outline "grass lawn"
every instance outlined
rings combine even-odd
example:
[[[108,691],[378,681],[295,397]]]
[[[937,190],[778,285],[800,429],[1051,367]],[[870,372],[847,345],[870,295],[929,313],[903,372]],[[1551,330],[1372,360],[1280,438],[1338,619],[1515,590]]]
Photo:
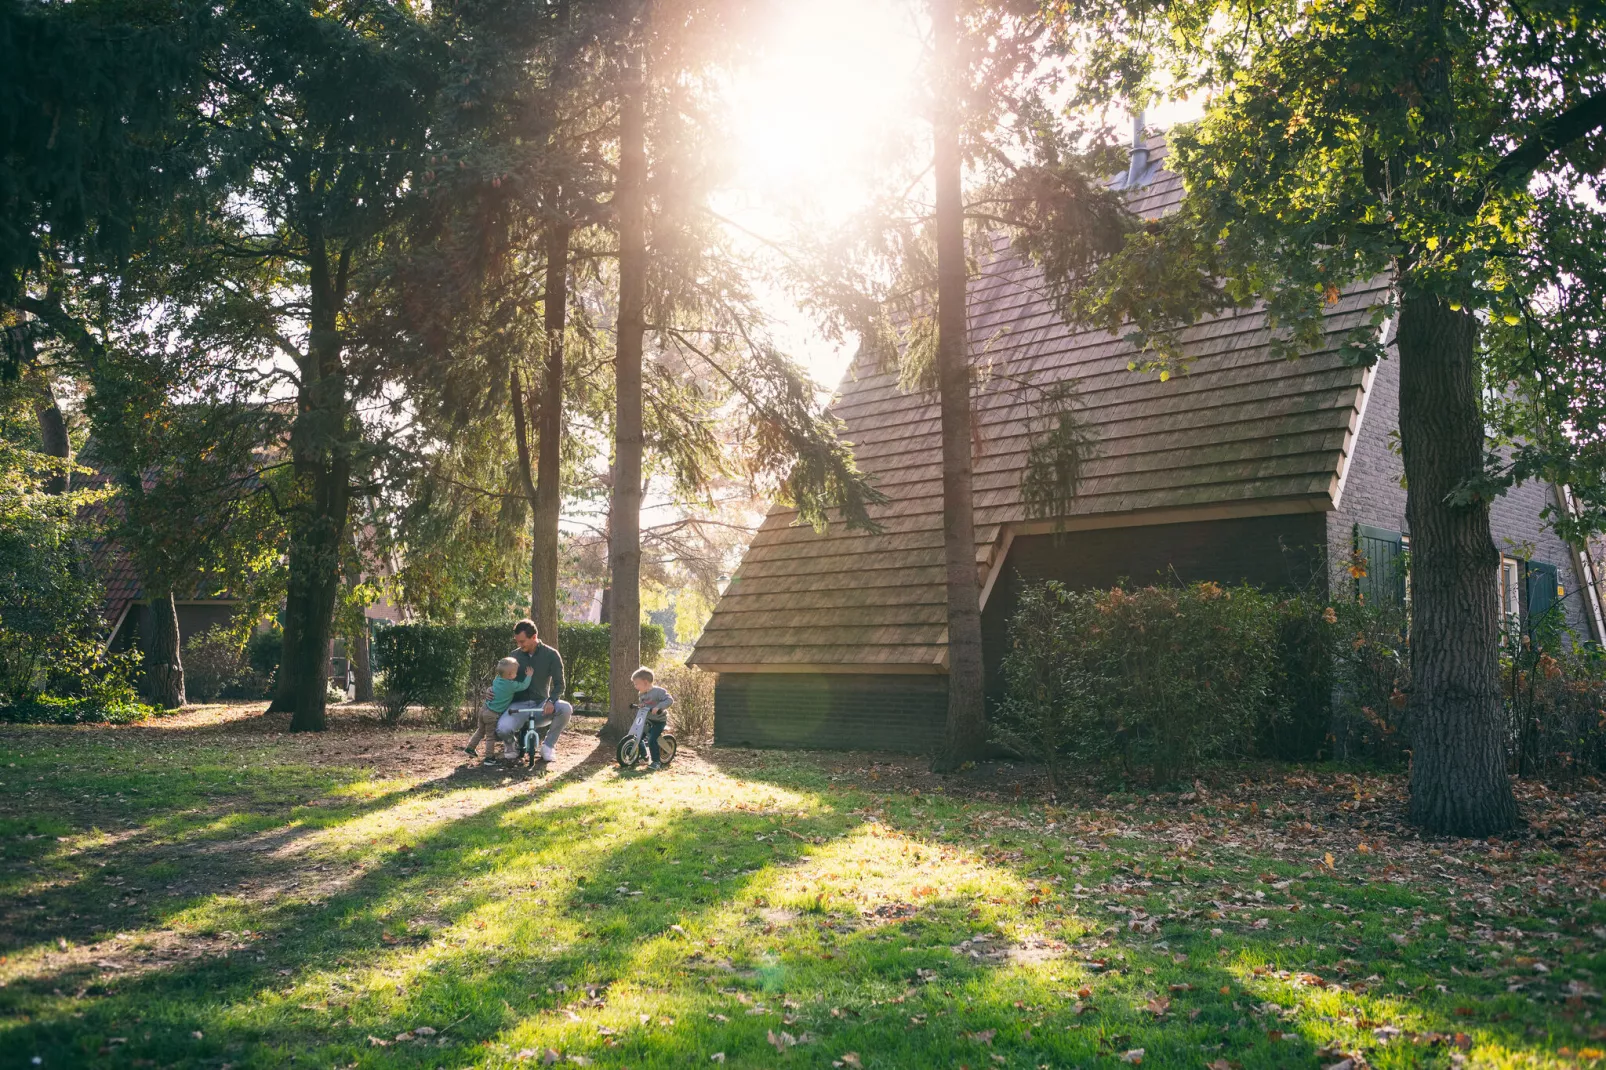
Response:
[[[572,734],[546,780],[464,765],[460,737],[420,728],[384,730],[346,714],[322,737],[284,735],[282,720],[214,706],[141,727],[0,730],[0,1067],[478,1067],[560,1065],[647,1067],[1213,1067],[1573,1066],[1606,1058],[1600,997],[1606,963],[1606,794],[1522,788],[1529,830],[1503,842],[1423,842],[1399,826],[1400,779],[1330,769],[1223,771],[1188,795],[1080,794],[1050,805],[1029,772],[999,763],[957,778],[930,777],[919,762],[862,755],[690,750],[665,774],[619,773],[585,727]]]

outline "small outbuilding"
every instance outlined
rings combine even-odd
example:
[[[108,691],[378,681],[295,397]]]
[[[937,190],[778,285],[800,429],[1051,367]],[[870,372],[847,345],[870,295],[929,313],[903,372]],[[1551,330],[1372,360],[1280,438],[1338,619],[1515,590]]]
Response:
[[[1398,446],[1398,367],[1391,355],[1370,369],[1348,364],[1338,351],[1345,334],[1366,323],[1387,292],[1384,280],[1343,293],[1327,312],[1328,347],[1291,361],[1272,355],[1264,311],[1238,310],[1195,324],[1181,340],[1191,369],[1166,381],[1128,370],[1138,352],[1120,336],[1068,328],[1055,310],[1035,266],[1002,249],[969,288],[970,347],[992,370],[974,396],[976,563],[983,607],[984,657],[992,690],[1004,652],[1007,623],[1024,585],[1051,578],[1078,587],[1203,579],[1281,589],[1312,588],[1387,600],[1407,597],[1401,554],[1409,543]],[[688,660],[718,674],[716,742],[731,745],[931,751],[941,737],[946,713],[946,638],[939,410],[935,395],[900,391],[897,370],[860,359],[848,372],[832,411],[844,422],[858,462],[889,500],[872,511],[882,531],[811,530],[788,508],[771,509]],[[1504,554],[1501,600],[1519,618],[1562,600],[1568,622],[1580,635],[1602,640],[1601,592],[1587,556],[1557,537],[1540,518],[1559,491],[1531,482],[1512,490],[1493,506],[1493,531]],[[1065,516],[1042,519],[1021,492],[1032,436],[1033,404],[1021,384],[1073,383],[1089,450]],[[1158,217],[1181,201],[1181,179],[1164,168],[1164,142],[1152,137],[1126,183],[1135,212]],[[1353,580],[1349,566],[1356,553],[1366,559],[1365,578]]]

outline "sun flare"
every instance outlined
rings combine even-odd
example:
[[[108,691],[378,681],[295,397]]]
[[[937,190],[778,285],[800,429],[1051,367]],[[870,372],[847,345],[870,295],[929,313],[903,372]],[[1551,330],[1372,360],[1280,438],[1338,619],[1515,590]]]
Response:
[[[738,185],[757,211],[803,212],[827,222],[843,219],[864,201],[872,187],[872,171],[911,129],[911,88],[921,49],[909,8],[886,0],[813,0],[786,6],[769,29],[762,58],[735,81],[732,97],[737,133]]]

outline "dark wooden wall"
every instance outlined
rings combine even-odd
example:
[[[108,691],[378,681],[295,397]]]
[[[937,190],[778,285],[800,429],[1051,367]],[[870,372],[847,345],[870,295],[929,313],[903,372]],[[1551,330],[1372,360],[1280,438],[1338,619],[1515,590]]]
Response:
[[[767,748],[888,750],[909,753],[931,753],[941,739],[946,715],[947,693],[946,676],[931,674],[897,674],[721,673],[716,684],[715,744]]]

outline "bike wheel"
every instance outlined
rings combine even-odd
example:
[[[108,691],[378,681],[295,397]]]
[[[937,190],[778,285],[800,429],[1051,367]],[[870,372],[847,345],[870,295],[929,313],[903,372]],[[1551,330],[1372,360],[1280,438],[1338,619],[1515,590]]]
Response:
[[[659,737],[658,743],[661,757],[660,761],[663,766],[668,766],[673,760],[677,752],[677,742],[673,735],[666,732]]]
[[[641,741],[633,736],[627,736],[618,743],[616,754],[619,765],[628,768],[633,767],[640,761],[642,750]]]

